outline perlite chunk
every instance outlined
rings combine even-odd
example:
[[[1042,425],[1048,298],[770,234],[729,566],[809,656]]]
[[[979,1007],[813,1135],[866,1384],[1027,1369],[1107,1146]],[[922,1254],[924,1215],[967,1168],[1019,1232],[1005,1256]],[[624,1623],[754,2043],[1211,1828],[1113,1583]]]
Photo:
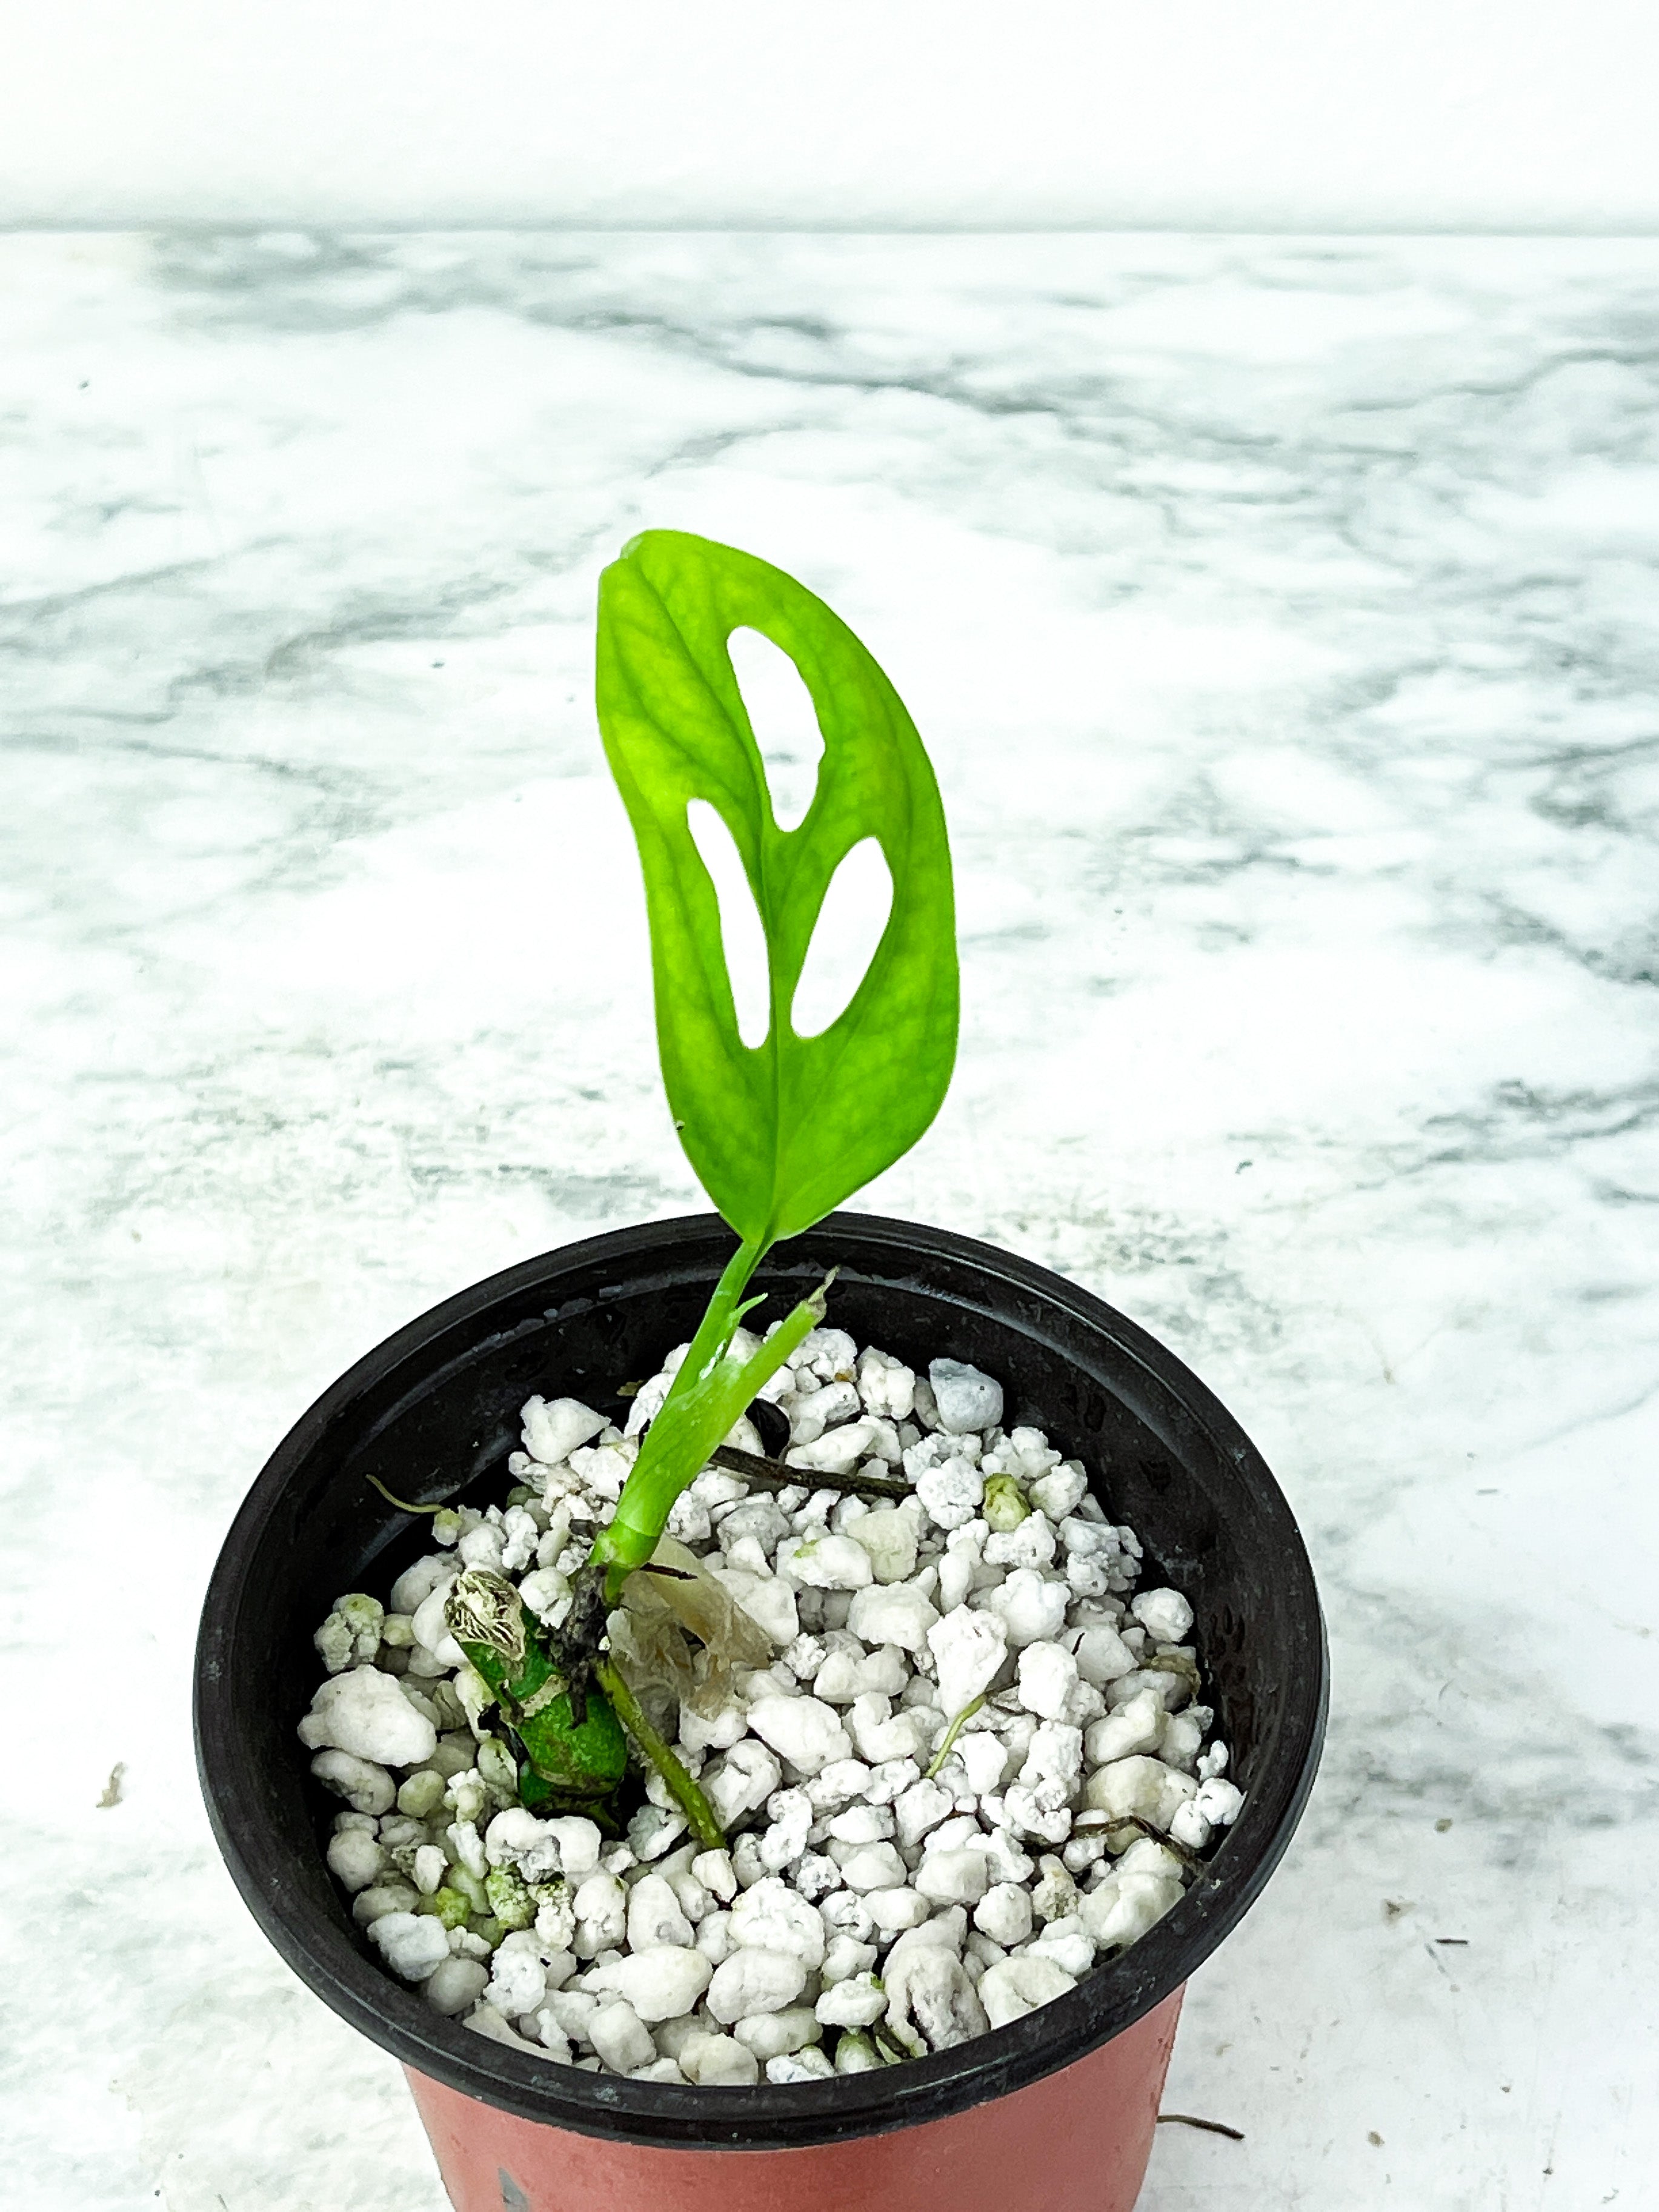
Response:
[[[816,2019],[823,2025],[842,2027],[868,2027],[884,2016],[888,2001],[884,1985],[876,1974],[869,1971],[844,1979],[827,1988],[817,2001]]]
[[[749,1710],[749,1726],[756,1735],[806,1776],[816,1775],[830,1763],[848,1758],[854,1747],[836,1711],[828,1705],[812,1697],[780,1695],[760,1698]],[[858,1557],[868,1566],[866,1556],[860,1551]]]
[[[491,1913],[508,1930],[529,1929],[537,1915],[537,1901],[517,1873],[509,1868],[503,1866],[490,1868],[484,1879],[484,1887]]]
[[[387,1865],[386,1853],[372,1834],[358,1828],[336,1834],[331,1840],[326,1852],[328,1867],[349,1893],[354,1895],[370,1886]]]
[[[1134,1815],[1166,1832],[1178,1806],[1196,1796],[1198,1785],[1194,1778],[1148,1755],[1139,1755],[1119,1759],[1099,1768],[1089,1777],[1084,1793],[1085,1808],[1121,1820]]]
[[[1079,1680],[1076,1658],[1058,1644],[1046,1643],[1026,1646],[1018,1656],[1018,1682],[1020,1701],[1029,1712],[1051,1722],[1062,1722],[1067,1717],[1068,1705]]]
[[[907,1503],[902,1505],[879,1505],[848,1522],[846,1534],[868,1554],[875,1582],[884,1585],[904,1582],[915,1571],[921,1520],[920,1509]]]
[[[909,1419],[915,1405],[915,1371],[889,1354],[872,1346],[859,1356],[856,1368],[858,1393],[865,1411],[872,1415],[902,1422]]]
[[[729,1833],[741,1822],[744,1815],[758,1811],[781,1781],[781,1768],[777,1758],[762,1743],[750,1740],[735,1743],[721,1759],[712,1765],[701,1778],[701,1786],[718,1820]]]
[[[428,2005],[444,2016],[455,2017],[465,2012],[482,1997],[489,1978],[488,1969],[481,1961],[461,1956],[451,1955],[440,1961],[425,1983],[423,1993]]]
[[[887,1999],[886,2026],[902,2046],[917,2052],[952,2048],[989,2029],[989,2020],[961,1959],[944,1944],[919,1945],[905,1953],[896,1944],[884,1974]]]
[[[385,1814],[395,1800],[395,1785],[384,1767],[341,1749],[319,1750],[310,1764],[312,1775],[359,1814],[373,1816]]]
[[[1146,1629],[1157,1644],[1180,1644],[1193,1625],[1194,1610],[1185,1597],[1172,1589],[1163,1588],[1137,1595],[1131,1602],[1132,1613]]]
[[[434,1917],[407,1912],[394,1912],[376,1917],[368,1927],[369,1939],[391,1968],[406,1980],[421,1982],[450,1955],[447,1932]]]
[[[1031,1934],[1034,1916],[1030,1894],[1024,1886],[1011,1881],[1004,1881],[989,1887],[975,1908],[972,1919],[975,1928],[1006,1948],[1025,1942]]]
[[[752,2087],[759,2078],[760,2064],[754,2053],[730,2035],[706,2033],[692,2036],[682,2047],[679,2063],[687,2081],[701,2087]]]
[[[1132,1757],[1158,1751],[1169,1716],[1156,1692],[1143,1690],[1091,1725],[1085,1735],[1085,1752],[1091,1766],[1106,1766]]]
[[[945,1711],[953,1717],[986,1692],[1001,1670],[1007,1655],[1008,1638],[1006,1624],[998,1615],[987,1612],[971,1612],[960,1607],[945,1614],[929,1628],[927,1642],[935,1664],[940,1703]]]
[[[708,2008],[716,2021],[727,2027],[751,2014],[780,2011],[794,2003],[806,1985],[808,1970],[797,1954],[757,1947],[745,1947],[733,1952],[725,1962],[714,1969],[707,1991]]]
[[[404,1695],[396,1679],[370,1665],[359,1665],[324,1682],[314,1694],[310,1711],[299,1725],[300,1740],[308,1749],[331,1747],[383,1767],[418,1765],[432,1755],[437,1746],[437,1729]]]
[[[989,1883],[986,1854],[973,1849],[939,1850],[926,1854],[914,1880],[917,1893],[933,1905],[976,1905],[985,1895]]]
[[[885,1458],[889,1440],[879,1422],[866,1417],[842,1427],[829,1429],[814,1441],[790,1445],[786,1455],[786,1463],[809,1474],[817,1472],[841,1474],[848,1473],[862,1458],[871,1455]]]
[[[820,1913],[782,1880],[773,1875],[757,1881],[737,1899],[731,1911],[731,1928],[734,1942],[740,1945],[762,1947],[798,1957],[808,1972],[817,1972],[823,1964],[826,1945],[825,1924]]]
[[[587,2033],[595,2051],[612,2072],[626,2074],[652,2063],[657,2056],[650,2033],[630,2003],[617,1997],[599,2008],[593,2016]]]
[[[532,1395],[521,1407],[523,1447],[535,1462],[550,1467],[566,1460],[570,1453],[599,1436],[608,1425],[605,1417],[573,1397],[560,1397],[549,1401]]]
[[[795,2052],[766,2061],[765,2070],[768,2081],[778,2084],[793,2084],[813,2080],[832,2078],[835,2070],[832,2063],[820,2050],[808,2046]]]
[[[851,1535],[807,1533],[779,1544],[775,1563],[775,1571],[804,1587],[851,1591],[866,1587],[874,1578],[871,1553]]]
[[[948,1530],[957,1529],[975,1517],[984,1497],[984,1479],[977,1467],[963,1455],[953,1455],[936,1464],[922,1468],[916,1475],[916,1495],[935,1526]]]
[[[1137,1660],[1115,1628],[1108,1623],[1093,1622],[1069,1640],[1078,1664],[1080,1678],[1098,1688],[1134,1673]]]
[[[350,1666],[372,1662],[380,1647],[386,1610],[376,1599],[360,1592],[337,1598],[334,1607],[313,1638],[314,1645],[331,1675]]]
[[[1024,1954],[988,1966],[980,1981],[977,1994],[992,2028],[1002,2027],[1076,1987],[1075,1979],[1052,1960]]]
[[[607,1984],[630,2004],[640,2020],[648,2024],[675,2019],[690,2012],[710,1984],[715,1970],[708,1960],[690,1946],[661,1944],[630,1953],[606,1972]]]
[[[1004,1399],[1001,1383],[971,1365],[941,1357],[929,1363],[928,1378],[941,1426],[954,1434],[983,1431],[1001,1423]]]
[[[1103,1952],[1121,1948],[1133,1942],[1176,1903],[1183,1892],[1179,1875],[1118,1870],[1081,1897],[1078,1916],[1097,1947]]]
[[[985,1609],[1002,1620],[1010,1645],[1018,1650],[1038,1641],[1057,1638],[1064,1626],[1069,1595],[1066,1584],[1048,1581],[1039,1569],[1017,1566],[1000,1586],[987,1592],[984,1600]]]
[[[777,2013],[756,2014],[737,2021],[732,2033],[763,2064],[775,2057],[793,2054],[822,2039],[821,2021],[810,2006],[796,2006]]]
[[[926,1590],[915,1581],[870,1587],[856,1592],[848,1611],[847,1625],[851,1632],[870,1645],[890,1644],[914,1654],[921,1650],[939,1615]]]

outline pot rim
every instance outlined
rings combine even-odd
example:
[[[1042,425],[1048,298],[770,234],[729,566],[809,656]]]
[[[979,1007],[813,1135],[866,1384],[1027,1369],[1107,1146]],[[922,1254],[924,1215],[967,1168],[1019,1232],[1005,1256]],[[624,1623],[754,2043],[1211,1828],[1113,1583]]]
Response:
[[[665,2148],[767,2149],[826,2143],[939,2119],[1057,2072],[1129,2027],[1183,1984],[1245,1915],[1279,1863],[1305,1805],[1319,1762],[1329,1695],[1325,1629],[1310,1561],[1289,1505],[1258,1450],[1216,1397],[1166,1346],[1092,1293],[1030,1261],[957,1233],[872,1214],[836,1212],[768,1257],[773,1273],[818,1274],[817,1263],[793,1258],[809,1242],[832,1241],[847,1272],[903,1288],[892,1261],[906,1253],[973,1267],[987,1288],[1058,1309],[1104,1337],[1175,1401],[1236,1472],[1249,1511],[1264,1521],[1285,1571],[1275,1598],[1296,1643],[1296,1662],[1262,1728],[1259,1768],[1239,1817],[1177,1904],[1145,1935],[1063,1996],[1000,2030],[897,2067],[806,2083],[714,2090],[592,2074],[523,2054],[438,2014],[365,1950],[356,1930],[323,1915],[273,1856],[257,1760],[232,1723],[233,1665],[242,1591],[290,1480],[364,1395],[447,1334],[558,1277],[654,1255],[684,1277],[702,1246],[712,1251],[711,1279],[732,1232],[714,1213],[676,1217],[580,1240],[496,1273],[442,1301],[375,1346],[319,1396],[276,1447],[238,1510],[210,1581],[197,1648],[193,1705],[198,1773],[215,1835],[237,1888],[268,1939],[314,1995],[407,2066],[481,2101],[533,2121]]]

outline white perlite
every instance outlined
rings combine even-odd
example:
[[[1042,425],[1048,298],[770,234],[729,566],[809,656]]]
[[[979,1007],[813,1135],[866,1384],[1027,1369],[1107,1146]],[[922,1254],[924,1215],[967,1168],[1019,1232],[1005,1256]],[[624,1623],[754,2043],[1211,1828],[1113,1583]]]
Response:
[[[624,1433],[575,1398],[528,1399],[512,1504],[441,1514],[435,1550],[399,1575],[385,1605],[362,1592],[338,1597],[315,1638],[326,1675],[298,1730],[317,1780],[339,1801],[326,1859],[376,1954],[440,2014],[550,2063],[712,2089],[829,2078],[958,2045],[1063,1996],[1177,1903],[1193,1861],[1243,1808],[1199,1684],[1190,1604],[1170,1588],[1139,1589],[1141,1545],[1090,1496],[1085,1471],[1026,1425],[1005,1431],[1000,1382],[946,1357],[917,1368],[827,1328],[813,1331],[763,1394],[787,1417],[798,1486],[774,1496],[709,1468],[677,1505],[672,1531],[708,1565],[773,1649],[770,1664],[714,1674],[678,1712],[678,1750],[726,1832],[726,1849],[702,1850],[655,1774],[622,1843],[580,1814],[543,1819],[518,1804],[512,1755],[443,1619],[449,1584],[464,1565],[507,1574],[538,1617],[557,1626],[595,1528],[605,1522],[684,1348],[638,1390]],[[897,1504],[811,1486],[815,1474],[857,1469],[910,1485]],[[759,1448],[747,1421],[732,1441]]]

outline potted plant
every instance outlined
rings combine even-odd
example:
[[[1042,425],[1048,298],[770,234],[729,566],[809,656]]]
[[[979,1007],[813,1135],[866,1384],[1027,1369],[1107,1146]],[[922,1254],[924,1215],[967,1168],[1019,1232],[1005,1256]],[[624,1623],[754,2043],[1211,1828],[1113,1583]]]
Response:
[[[1143,2175],[1184,1981],[1260,1892],[1301,1814],[1322,1736],[1327,1668],[1316,1593],[1289,1509],[1248,1437],[1172,1354],[1075,1285],[968,1238],[834,1210],[915,1142],[938,1111],[955,1057],[957,978],[948,844],[933,772],[901,702],[860,641],[805,587],[747,554],[657,532],[630,544],[600,588],[599,720],[646,872],[663,1074],[680,1137],[719,1213],[592,1238],[474,1285],[372,1351],[304,1415],[260,1474],[228,1537],[205,1603],[196,1678],[200,1771],[221,1848],[260,1923],[313,1990],[402,2060],[459,2212],[575,2212],[660,2200],[697,2208],[1013,2203],[1128,2212]],[[778,829],[726,643],[735,628],[757,629],[793,657],[816,702],[825,744],[816,799],[798,830]],[[878,950],[848,1006],[817,1036],[794,1031],[794,990],[835,870],[863,838],[880,843],[893,893]],[[714,893],[687,821],[694,800],[714,805],[735,841],[767,934],[771,1021],[758,1047],[738,1036]]]

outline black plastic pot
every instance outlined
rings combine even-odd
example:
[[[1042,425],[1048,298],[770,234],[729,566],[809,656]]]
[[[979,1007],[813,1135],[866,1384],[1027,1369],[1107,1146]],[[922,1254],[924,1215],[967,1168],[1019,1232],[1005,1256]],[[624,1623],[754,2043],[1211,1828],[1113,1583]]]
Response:
[[[428,1528],[389,1507],[366,1477],[412,1499],[500,1499],[526,1395],[570,1395],[622,1414],[617,1384],[653,1372],[665,1350],[690,1335],[732,1242],[715,1216],[676,1219],[597,1237],[521,1264],[450,1298],[370,1352],[319,1399],[278,1447],[250,1492],[227,1539],[206,1598],[197,1658],[196,1721],[200,1775],[216,1837],[242,1896],[283,1957],[325,2002],[425,2080],[520,2120],[641,2149],[751,2153],[849,2143],[963,2115],[1062,2072],[1164,2007],[1256,1898],[1284,1850],[1310,1789],[1322,1739],[1328,1677],[1322,1622],[1310,1565],[1288,1504],[1248,1437],[1200,1382],[1146,1333],[1073,1284],[1000,1249],[938,1230],[861,1214],[838,1214],[774,1253],[756,1281],[776,1313],[836,1266],[831,1322],[915,1364],[941,1354],[973,1362],[1005,1382],[1007,1425],[1030,1422],[1087,1467],[1113,1518],[1133,1524],[1146,1547],[1148,1586],[1168,1581],[1194,1605],[1194,1639],[1246,1807],[1181,1902],[1141,1940],[1066,1996],[993,2035],[902,2067],[818,2083],[716,2092],[632,2081],[551,2065],[481,2039],[392,1979],[368,1951],[323,1862],[331,1804],[316,1792],[294,1731],[319,1678],[311,1634],[338,1592],[380,1589],[430,1542]]]

